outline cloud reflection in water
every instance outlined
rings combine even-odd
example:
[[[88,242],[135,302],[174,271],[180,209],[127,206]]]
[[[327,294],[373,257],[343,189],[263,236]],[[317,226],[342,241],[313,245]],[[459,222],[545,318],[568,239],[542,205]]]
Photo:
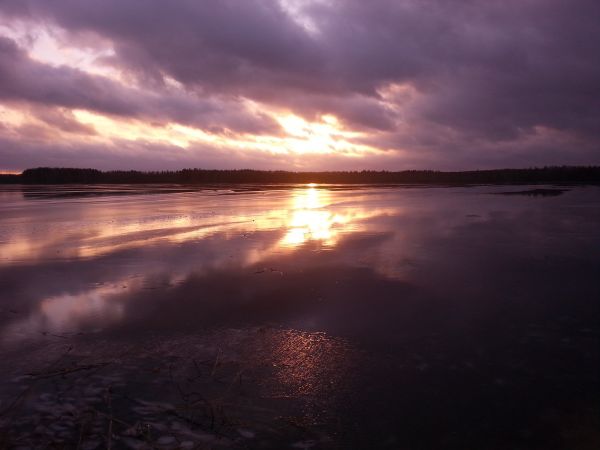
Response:
[[[145,292],[150,298],[153,294],[152,279],[184,280],[192,275],[215,270],[235,271],[261,264],[273,258],[300,252],[303,245],[313,242],[323,249],[330,249],[336,246],[344,236],[368,228],[365,220],[385,214],[393,214],[399,208],[366,208],[356,203],[340,204],[362,194],[358,191],[333,191],[313,184],[290,190],[230,195],[216,195],[212,192],[199,192],[159,195],[77,200],[12,200],[20,209],[20,227],[4,227],[5,240],[0,246],[0,266],[20,268],[35,279],[37,265],[60,265],[60,270],[78,271],[79,263],[93,272],[88,283],[82,279],[65,277],[59,286],[39,290],[33,307],[26,318],[21,317],[3,332],[4,339],[38,336],[47,331],[55,333],[74,332],[84,328],[92,329],[124,320],[124,305],[133,293]],[[114,265],[118,270],[106,270]]]

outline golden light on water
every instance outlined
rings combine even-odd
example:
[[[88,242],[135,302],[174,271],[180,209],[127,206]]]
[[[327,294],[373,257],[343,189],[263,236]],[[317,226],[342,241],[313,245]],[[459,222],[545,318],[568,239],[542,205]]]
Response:
[[[199,241],[213,235],[224,234],[229,239],[269,230],[281,231],[283,237],[256,248],[250,246],[244,255],[238,255],[238,261],[245,265],[254,264],[273,251],[292,251],[309,242],[318,243],[323,249],[332,249],[346,235],[369,228],[368,219],[387,214],[393,214],[398,208],[363,208],[351,200],[357,193],[333,191],[314,182],[292,191],[283,197],[275,198],[263,207],[261,202],[248,207],[243,203],[233,202],[225,208],[220,202],[234,198],[194,192],[174,197],[155,197],[163,213],[147,216],[142,220],[135,220],[136,214],[147,214],[146,210],[148,198],[141,195],[133,208],[126,202],[91,201],[81,207],[81,215],[93,214],[97,219],[82,225],[67,219],[61,222],[60,228],[53,228],[44,233],[35,232],[24,227],[14,229],[9,239],[0,243],[0,266],[39,259],[52,255],[53,259],[93,258],[119,251],[164,243],[177,244]],[[200,199],[204,199],[203,207],[190,213]],[[53,210],[49,207],[48,214],[53,214]],[[343,197],[344,205],[338,204]]]
[[[0,244],[0,266],[20,264],[29,265],[36,261],[92,260],[134,249],[174,248],[184,244],[202,253],[201,240],[217,238],[220,250],[208,258],[191,259],[189,265],[176,269],[167,263],[172,274],[168,284],[178,284],[193,268],[193,273],[233,267],[244,271],[251,270],[279,253],[300,253],[303,249],[314,250],[312,243],[324,250],[334,249],[347,235],[358,232],[373,232],[373,218],[398,214],[398,205],[363,207],[364,199],[360,190],[332,190],[327,186],[311,183],[286,192],[257,192],[232,196],[203,191],[168,195],[140,195],[130,199],[92,198],[82,202],[78,199],[62,200],[61,209],[56,211],[57,203],[50,199],[35,203],[37,214],[49,222],[56,220],[56,226],[43,229],[37,221],[32,228],[26,226],[12,227],[9,238]],[[115,281],[94,285],[71,292],[55,293],[42,299],[37,310],[11,328],[9,335],[16,338],[64,328],[68,324],[84,324],[93,319],[106,324],[121,321],[127,295],[153,286],[143,286],[135,268],[133,273]],[[298,388],[311,378],[311,369],[293,374]],[[312,348],[312,341],[295,336],[294,345]],[[159,270],[162,266],[158,264],[147,270]],[[13,203],[13,207],[24,200],[19,199]],[[6,336],[0,335],[0,343]]]
[[[309,241],[319,241],[325,246],[334,246],[338,232],[337,227],[348,222],[349,218],[345,216],[335,213],[325,208],[327,206],[324,191],[317,189],[316,184],[310,183],[307,188],[296,193],[292,200],[291,214],[287,224],[288,230],[281,242],[281,246],[297,246]]]

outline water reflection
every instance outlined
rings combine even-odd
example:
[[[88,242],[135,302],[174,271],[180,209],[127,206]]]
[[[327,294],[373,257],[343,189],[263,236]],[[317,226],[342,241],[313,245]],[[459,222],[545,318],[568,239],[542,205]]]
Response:
[[[410,435],[413,443],[427,435],[453,436],[460,423],[483,434],[499,418],[509,418],[498,427],[521,431],[545,414],[543,400],[555,411],[574,399],[588,406],[590,392],[597,392],[598,314],[596,298],[600,298],[600,254],[589,251],[600,246],[599,188],[573,189],[564,195],[546,198],[488,195],[494,188],[428,189],[334,189],[317,185],[252,192],[180,192],[167,194],[29,199],[10,191],[0,204],[0,369],[0,392],[22,392],[10,383],[27,373],[42,373],[71,346],[73,362],[61,362],[59,376],[47,378],[49,385],[64,383],[68,395],[82,398],[92,370],[101,362],[107,380],[131,380],[133,387],[113,387],[158,402],[182,402],[182,391],[174,386],[178,357],[188,371],[179,379],[199,384],[192,391],[208,395],[226,390],[230,399],[240,392],[237,406],[222,404],[225,413],[239,412],[246,429],[262,414],[273,433],[272,417],[289,417],[302,408],[309,421],[321,422],[328,436],[359,434],[364,440],[334,448],[400,448],[390,435]],[[41,417],[24,404],[22,428],[28,432],[62,419]],[[129,423],[148,423],[146,418],[119,406],[119,419]],[[304,438],[265,447],[290,449]],[[113,358],[125,348],[136,360]],[[80,422],[73,419],[75,442],[80,438]],[[46,388],[40,383],[32,398],[40,398]],[[162,428],[155,437],[170,436],[171,431]],[[456,448],[482,447],[469,442]],[[444,448],[438,440],[427,448]],[[255,448],[256,441],[239,443]]]
[[[441,261],[443,269],[437,276],[453,272],[454,266],[445,269],[445,257],[431,261],[431,255],[444,249],[443,241],[433,246],[427,243],[451,237],[464,228],[477,237],[490,221],[481,209],[492,197],[498,206],[509,201],[514,214],[520,214],[513,200],[497,196],[482,196],[476,221],[472,217],[472,204],[447,192],[438,193],[432,202],[426,191],[352,190],[338,191],[314,184],[291,189],[227,195],[210,192],[183,192],[174,194],[109,197],[80,200],[24,200],[16,197],[6,203],[0,226],[0,264],[10,270],[4,274],[5,294],[17,303],[22,295],[33,303],[26,319],[20,317],[3,336],[39,335],[45,330],[70,331],[83,328],[93,322],[104,326],[127,319],[121,309],[131,295],[141,293],[152,299],[165,280],[185,280],[190,277],[218,272],[280,275],[329,261],[367,268],[389,279],[429,282]],[[49,267],[52,272],[67,270],[75,276],[54,275],[49,283],[43,280],[24,290],[26,276],[36,280],[45,273],[37,267]],[[337,250],[344,242],[343,250],[315,259],[310,252],[317,250]],[[504,229],[536,216],[522,216],[518,219],[505,218]],[[459,252],[465,255],[475,238],[460,240]],[[239,280],[247,291],[252,285],[249,281]],[[531,225],[521,232],[529,233],[537,228]],[[22,275],[13,271],[22,266]],[[462,272],[453,277],[461,281]],[[463,255],[462,271],[466,267]],[[428,270],[418,270],[422,264]]]
[[[297,191],[294,195],[292,200],[291,213],[286,214],[288,218],[286,225],[287,231],[281,242],[281,246],[296,246],[309,241],[321,241],[325,247],[331,247],[336,244],[339,231],[338,227],[348,223],[350,219],[349,215],[342,215],[326,209],[327,204],[324,198],[326,194],[312,185],[310,185],[304,190]],[[345,231],[350,231],[350,227],[346,227]]]
[[[101,286],[79,293],[66,293],[41,299],[36,310],[24,318],[20,318],[3,330],[1,341],[7,342],[36,337],[40,338],[47,335],[64,338],[82,331],[92,332],[101,326],[116,322],[124,318],[125,306],[122,300],[133,287],[126,284],[129,280],[125,280]]]
[[[55,265],[82,272],[76,277],[54,277],[53,283],[27,295],[35,302],[27,317],[21,317],[1,332],[4,341],[40,336],[47,332],[59,334],[108,326],[126,319],[124,306],[132,295],[141,292],[150,297],[163,287],[164,280],[171,280],[167,284],[174,285],[191,276],[217,270],[235,271],[262,264],[276,256],[300,252],[303,245],[314,241],[322,249],[335,247],[343,237],[372,226],[366,222],[381,215],[398,213],[398,207],[362,207],[360,190],[341,193],[311,185],[286,191],[232,196],[200,192],[186,192],[175,195],[122,197],[109,201],[104,198],[75,201],[71,199],[56,201],[40,200],[20,202],[13,198],[14,216],[6,215],[0,224],[4,239],[0,246],[0,266],[21,268],[27,274],[38,265]],[[268,272],[283,274],[281,270],[269,268]],[[22,283],[24,279],[17,275],[16,284]],[[257,273],[265,272],[264,266],[259,266]]]
[[[97,257],[124,250],[163,244],[178,244],[200,240],[218,234],[229,237],[251,233],[272,231],[283,232],[284,236],[271,248],[290,249],[311,241],[318,241],[325,247],[335,247],[341,235],[360,230],[362,220],[397,211],[397,208],[381,208],[367,209],[358,202],[349,207],[339,207],[335,202],[332,191],[312,185],[268,195],[227,196],[198,192],[150,196],[155,201],[149,202],[148,196],[140,195],[133,199],[121,198],[111,201],[104,199],[89,199],[84,202],[71,200],[53,201],[39,200],[29,208],[18,210],[14,217],[7,216],[4,238],[0,243],[0,266],[46,259],[80,259]],[[350,198],[357,193],[349,193]]]
[[[585,209],[577,209],[582,216],[565,223],[559,210],[544,210],[545,216],[531,213],[531,207],[544,207],[541,203],[531,203],[532,199],[483,195],[468,197],[448,191],[420,191],[374,189],[334,190],[321,186],[309,185],[291,189],[244,193],[184,192],[172,194],[53,200],[24,200],[16,193],[4,205],[0,222],[1,288],[6,299],[18,309],[27,311],[27,318],[18,317],[3,336],[38,335],[45,330],[70,331],[83,328],[93,322],[103,326],[129,319],[122,309],[134,294],[152,300],[165,284],[173,285],[192,277],[213,277],[217,274],[250,274],[270,286],[280,286],[283,298],[289,297],[287,289],[302,290],[304,281],[293,287],[288,286],[295,272],[331,265],[340,274],[339,267],[363,267],[389,280],[425,284],[432,290],[461,289],[467,269],[474,273],[486,271],[480,260],[491,248],[498,256],[510,250],[518,252],[536,243],[536,254],[543,253],[543,245],[559,247],[566,244],[536,237],[544,234],[537,223],[521,226],[544,217],[558,229],[544,235],[568,232],[575,225],[586,239],[596,234],[594,218],[588,217]],[[239,278],[240,290],[226,295],[252,298],[267,295],[263,289],[252,291],[255,281]],[[309,301],[326,297],[325,293],[307,292]],[[503,213],[487,212],[489,208],[504,209]],[[316,257],[313,250],[331,250]],[[448,263],[460,257],[461,265]],[[213,301],[205,295],[199,301]],[[200,284],[197,289],[206,291],[207,287]],[[282,278],[276,283],[271,274]],[[476,285],[477,277],[467,285]],[[569,252],[575,251],[570,241]],[[518,245],[516,236],[523,236]]]
[[[272,340],[272,347],[270,353],[278,384],[283,388],[282,395],[324,395],[323,389],[337,387],[341,384],[346,372],[354,362],[350,354],[352,350],[348,344],[342,340],[332,338],[323,333],[306,333],[290,331],[285,331],[277,334],[277,339]],[[327,383],[322,383],[323,379],[327,379]]]

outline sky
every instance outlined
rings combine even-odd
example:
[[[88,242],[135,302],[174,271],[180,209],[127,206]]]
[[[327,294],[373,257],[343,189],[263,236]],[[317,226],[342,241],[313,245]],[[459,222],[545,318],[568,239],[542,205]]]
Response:
[[[451,170],[558,165],[600,164],[600,0],[589,0],[0,0],[0,171],[8,172],[41,166],[111,169],[167,170],[190,167],[304,170],[421,169]]]

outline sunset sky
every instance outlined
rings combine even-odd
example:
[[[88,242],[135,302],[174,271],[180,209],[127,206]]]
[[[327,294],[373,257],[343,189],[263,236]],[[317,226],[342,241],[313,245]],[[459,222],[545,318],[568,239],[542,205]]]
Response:
[[[138,169],[177,169],[187,167],[307,170],[431,168],[445,170],[572,164],[600,164],[600,0],[229,0],[0,0],[0,171],[19,171],[27,167],[50,166]]]

